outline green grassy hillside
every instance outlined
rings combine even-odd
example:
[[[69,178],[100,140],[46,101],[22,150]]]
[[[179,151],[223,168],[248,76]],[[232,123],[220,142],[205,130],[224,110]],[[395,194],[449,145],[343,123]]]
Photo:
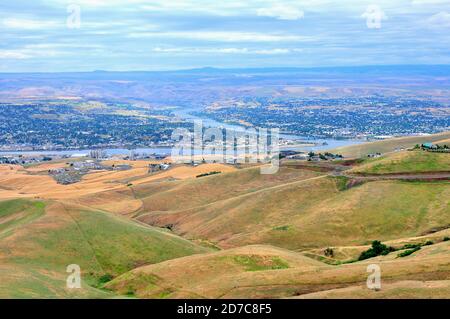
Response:
[[[33,202],[25,200],[11,200],[7,201],[0,202],[0,239],[9,235],[17,228],[21,226],[31,222],[44,214],[45,205],[41,202]]]
[[[450,153],[442,153],[428,152],[420,150],[416,150],[412,151],[408,151],[391,154],[384,157],[365,161],[366,163],[350,171],[355,173],[376,174],[408,173],[438,172],[450,171]]]
[[[157,229],[137,224],[129,220],[102,212],[67,206],[57,203],[49,203],[45,215],[19,228],[10,236],[3,239],[0,248],[2,283],[6,283],[0,290],[0,297],[42,297],[46,298],[70,296],[104,296],[105,292],[91,287],[100,287],[105,278],[115,277],[140,265],[155,263],[174,258],[209,251],[188,241]],[[81,268],[84,289],[71,291],[65,290],[66,268],[69,264],[78,264]],[[2,205],[21,207],[16,203],[12,202]],[[25,201],[21,201],[25,205],[30,205]]]

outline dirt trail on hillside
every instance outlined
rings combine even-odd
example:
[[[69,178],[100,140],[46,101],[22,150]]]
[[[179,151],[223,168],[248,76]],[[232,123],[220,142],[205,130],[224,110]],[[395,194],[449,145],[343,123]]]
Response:
[[[378,174],[380,175],[372,174],[374,175],[368,174],[348,174],[342,173],[340,176],[367,181],[390,180],[425,180],[423,181],[432,180],[450,180],[450,172],[435,172],[431,173],[417,173],[407,174],[403,173],[389,174]],[[338,174],[334,176],[339,176]]]

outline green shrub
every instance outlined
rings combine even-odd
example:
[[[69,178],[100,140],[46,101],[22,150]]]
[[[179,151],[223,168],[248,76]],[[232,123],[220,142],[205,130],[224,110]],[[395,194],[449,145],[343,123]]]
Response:
[[[419,248],[423,245],[419,244],[405,244],[401,249],[401,250],[406,249],[415,249],[419,247]]]
[[[101,285],[105,284],[113,279],[113,276],[110,274],[104,274],[106,275],[102,275],[98,280],[98,284]]]
[[[421,249],[420,245],[419,247],[418,247],[411,249],[405,251],[398,254],[398,257],[404,257],[408,256]]]
[[[219,174],[222,172],[220,171],[211,171],[213,172],[205,173],[201,174],[196,176],[196,178],[199,178],[212,175]]]
[[[386,255],[390,253],[391,252],[395,251],[395,248],[386,246],[379,241],[378,242],[377,240],[372,242],[372,247],[366,251],[362,252],[358,259],[358,260],[362,260],[375,257],[381,255]]]
[[[450,237],[447,237],[447,236],[443,238],[443,241],[450,241]]]
[[[348,189],[348,185],[350,180],[348,177],[342,176],[337,176],[336,178],[335,176],[336,182],[336,184],[339,191],[344,191]]]
[[[285,231],[289,230],[289,225],[286,225],[282,226],[278,226],[273,228],[273,230],[280,231]]]
[[[434,243],[434,242],[430,240],[429,240],[424,243],[414,244],[406,244],[400,249],[415,249],[419,248],[419,249],[423,246],[427,246],[435,244]]]

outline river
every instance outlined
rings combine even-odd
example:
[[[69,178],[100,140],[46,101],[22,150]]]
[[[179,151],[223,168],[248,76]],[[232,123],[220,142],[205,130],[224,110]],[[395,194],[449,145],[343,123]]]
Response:
[[[300,141],[304,141],[316,145],[302,146],[283,146],[281,150],[308,151],[322,151],[339,147],[362,143],[365,141],[346,139],[312,139],[307,137],[290,134],[280,134],[281,138]],[[203,117],[199,117],[190,113],[200,109],[191,107],[189,108],[180,108],[173,111],[176,116],[187,121],[201,120],[204,127],[214,127],[225,128],[228,130],[233,130],[238,132],[242,132],[246,130],[244,126],[222,123],[210,118]],[[85,156],[89,154],[91,150],[89,148],[84,150],[61,150],[17,151],[0,151],[0,155],[49,155]],[[136,153],[142,154],[171,155],[172,147],[151,147],[147,148],[140,148],[132,149]],[[121,155],[130,153],[130,149],[120,148],[109,148],[104,151],[109,155]]]

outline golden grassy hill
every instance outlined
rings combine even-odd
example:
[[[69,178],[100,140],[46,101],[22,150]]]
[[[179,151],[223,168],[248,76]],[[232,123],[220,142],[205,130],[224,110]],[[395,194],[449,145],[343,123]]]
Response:
[[[320,264],[298,254],[266,246],[253,246],[177,259],[150,266],[141,267],[123,275],[108,284],[108,288],[120,293],[128,293],[145,298],[283,298],[297,296],[315,297],[319,293],[326,297],[344,291],[343,296],[347,298],[363,297],[368,298],[387,296],[400,298],[406,296],[416,298],[421,295],[429,296],[436,292],[441,296],[448,298],[449,294],[445,289],[448,285],[448,279],[450,275],[450,265],[447,260],[450,249],[449,241],[425,247],[421,251],[407,257],[397,258],[395,252],[387,256],[373,258],[365,261],[335,266]],[[382,274],[382,292],[366,291],[367,266],[373,263],[380,265]],[[421,290],[414,292],[414,285],[408,289],[400,289],[407,280],[414,280]]]
[[[446,181],[429,183],[423,182],[379,181],[371,182],[346,190],[340,190],[339,179],[325,176],[317,176],[308,179],[292,182],[221,200],[192,208],[162,211],[161,206],[138,217],[143,222],[162,227],[170,226],[177,233],[189,238],[198,238],[208,240],[224,248],[253,244],[269,244],[289,249],[307,249],[332,245],[361,245],[376,239],[390,240],[402,237],[417,236],[435,227],[447,226],[450,215],[449,203],[450,193],[450,183]],[[191,193],[192,202],[197,202],[198,193]],[[186,195],[180,196],[172,192],[173,198],[182,198]]]
[[[409,280],[395,282],[382,284],[382,289],[378,291],[370,290],[362,284],[353,286],[346,288],[335,289],[302,295],[294,298],[303,299],[412,299],[416,298],[425,299],[445,299],[449,298],[450,280],[435,280],[431,281]]]
[[[386,289],[379,296],[394,297],[443,295],[450,275],[449,262],[449,242],[441,241],[450,235],[450,181],[412,182],[389,180],[372,181],[347,187],[346,178],[330,176],[329,172],[296,165],[282,166],[276,175],[261,175],[259,167],[238,168],[220,164],[207,164],[198,166],[176,165],[167,171],[149,174],[146,162],[135,162],[128,171],[95,171],[84,176],[80,183],[59,186],[45,171],[65,163],[49,163],[27,167],[0,165],[0,291],[0,297],[110,297],[118,294],[141,297],[193,298],[197,297],[248,298],[308,296],[314,299],[318,296],[369,297],[374,293],[360,290],[367,277],[366,267],[369,262],[382,263]],[[440,171],[446,164],[446,154],[399,152],[372,161],[366,160],[354,170],[388,172]],[[407,257],[397,258],[395,253],[362,262],[339,264],[356,258],[374,240],[381,240],[397,248],[407,243],[421,243],[431,239],[434,243]],[[75,292],[65,290],[66,265],[78,263],[83,270],[83,289]],[[323,250],[332,246],[336,254],[332,260],[326,260]],[[412,280],[416,289],[406,289],[406,283]],[[212,171],[221,171],[216,175],[196,177]],[[105,286],[112,291],[100,289],[112,278],[116,278]],[[224,248],[220,252],[203,246]]]
[[[94,171],[84,176],[80,182],[68,185],[59,185],[52,177],[47,174],[48,170],[67,165],[63,163],[46,163],[25,168],[20,166],[10,165],[0,165],[0,200],[5,199],[25,198],[59,200],[78,205],[82,205],[123,215],[129,215],[138,211],[142,205],[142,201],[134,193],[130,186],[144,185],[143,188],[156,182],[171,180],[185,180],[194,179],[198,175],[213,171],[228,172],[236,171],[236,168],[221,164],[206,164],[195,167],[184,165],[178,165],[169,170],[152,174],[148,174],[148,166],[141,161],[134,162],[126,161],[109,161],[114,164],[123,163],[131,164],[132,169],[123,171]]]
[[[450,139],[450,132],[445,132],[431,135],[419,136],[404,137],[388,139],[374,142],[360,144],[336,148],[329,151],[335,153],[341,154],[345,157],[350,158],[363,158],[372,153],[388,153],[393,152],[397,149],[406,149],[414,147],[416,144],[420,144],[430,142],[434,143],[439,142]]]
[[[281,167],[277,174],[269,175],[261,175],[259,167],[247,168],[232,172],[180,181],[172,181],[156,183],[147,183],[131,187],[138,198],[143,201],[143,212],[154,211],[173,211],[197,207],[247,194],[249,195],[268,188],[287,184],[319,176],[320,174],[315,172],[290,168]]]
[[[319,267],[328,267],[315,260],[305,257],[297,253],[275,247],[258,245],[254,246],[248,246],[216,252],[180,258],[157,264],[138,268],[119,277],[106,285],[107,288],[124,295],[129,294],[147,298],[159,298],[163,297],[180,298],[206,298],[213,297],[212,290],[216,294],[225,293],[220,286],[215,286],[212,282],[219,282],[234,281],[235,277],[251,272],[279,271],[285,269],[298,268],[306,271],[315,269]]]
[[[448,138],[446,139],[440,140],[435,142],[435,144],[444,145],[448,145],[449,147],[450,143],[450,138]]]
[[[365,245],[335,246],[330,246],[302,251],[303,255],[310,257],[328,264],[333,264],[333,265],[350,262],[357,260],[361,253],[369,249],[371,245]],[[427,232],[427,233],[420,236],[407,237],[384,241],[383,243],[388,246],[393,247],[396,249],[400,249],[406,245],[422,245],[427,242],[439,243],[450,237],[450,228],[447,227],[440,230],[442,228],[436,228]],[[325,250],[329,248],[333,250],[333,256],[327,256]]]

